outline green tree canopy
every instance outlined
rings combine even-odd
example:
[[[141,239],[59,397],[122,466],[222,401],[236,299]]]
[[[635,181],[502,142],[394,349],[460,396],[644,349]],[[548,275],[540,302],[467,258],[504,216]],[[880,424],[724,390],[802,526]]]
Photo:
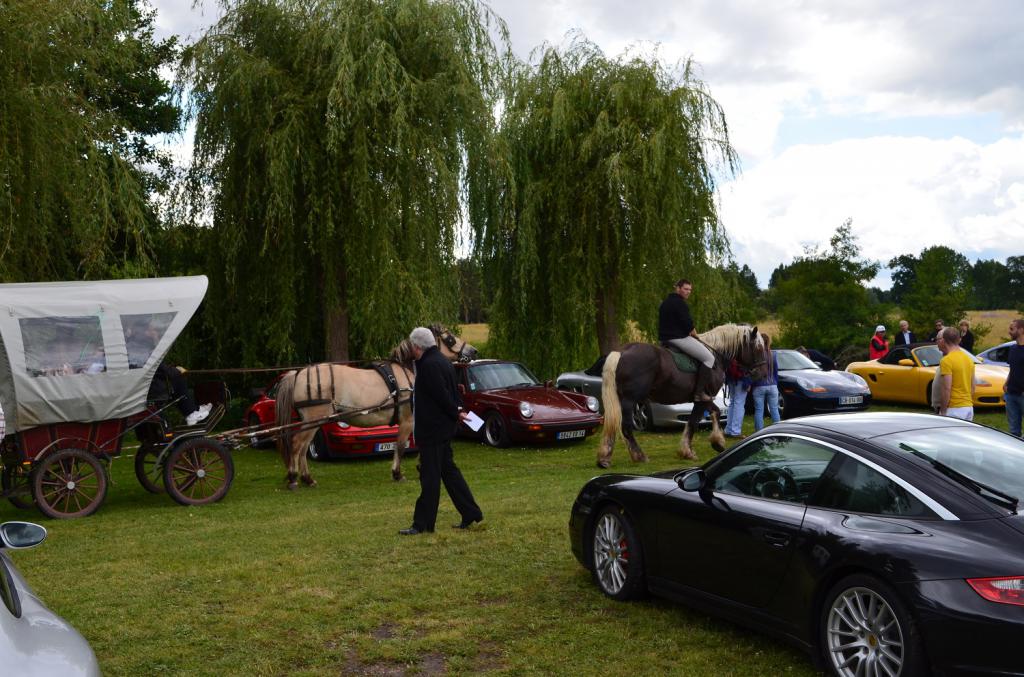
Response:
[[[474,220],[485,213],[495,106],[503,59],[490,36],[491,28],[504,35],[504,26],[483,7],[469,0],[241,0],[224,3],[225,16],[184,54],[181,75],[196,125],[194,161],[183,198],[194,224],[212,218],[211,259],[212,291],[206,303],[215,316],[218,353],[252,365],[271,360],[381,356],[416,324],[456,318],[454,245],[463,207]]]
[[[68,279],[133,276],[154,273],[153,240],[158,223],[151,199],[163,186],[169,161],[158,153],[146,136],[177,130],[179,112],[170,101],[170,88],[158,71],[176,58],[175,40],[155,41],[153,35],[154,12],[141,0],[8,0],[0,5],[0,269],[1,281]]]
[[[851,345],[866,345],[875,325],[885,317],[885,306],[873,302],[865,284],[876,276],[880,265],[859,259],[860,249],[852,230],[852,221],[848,219],[836,231],[827,250],[810,249],[803,257],[799,257],[776,277],[776,286],[773,292],[778,309],[782,345],[793,346],[804,345],[835,354]]]
[[[508,159],[499,172],[503,187],[496,195],[497,220],[476,222],[478,251],[492,279],[491,348],[523,359],[545,376],[565,367],[577,367],[617,345],[631,319],[650,335],[656,333],[657,306],[679,276],[693,278],[698,319],[714,300],[705,281],[718,279],[710,264],[722,262],[728,244],[717,218],[714,194],[717,170],[734,171],[736,157],[729,143],[725,116],[689,62],[674,70],[654,58],[607,58],[593,43],[577,37],[564,51],[549,46],[541,51],[538,62],[517,72],[501,120],[500,141]]]
[[[966,315],[971,267],[966,257],[946,246],[934,246],[923,250],[918,257],[900,257],[904,264],[911,267],[910,282],[902,297],[901,309],[906,319],[920,332],[932,327],[936,319],[943,319],[947,326],[953,326]]]

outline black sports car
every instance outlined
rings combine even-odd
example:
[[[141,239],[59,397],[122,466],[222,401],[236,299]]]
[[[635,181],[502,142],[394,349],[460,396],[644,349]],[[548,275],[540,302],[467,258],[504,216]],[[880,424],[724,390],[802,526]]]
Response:
[[[865,380],[856,374],[834,370],[826,371],[795,349],[772,350],[778,367],[778,385],[780,393],[780,404],[784,419],[810,414],[846,411],[862,411],[868,407],[872,398],[870,389]]]
[[[1018,644],[1024,635],[1024,516],[1018,513],[1018,496],[1024,495],[1024,440],[977,424],[923,414],[863,413],[808,417],[770,426],[700,467],[648,476],[604,475],[587,482],[573,505],[570,521],[571,549],[607,596],[627,600],[648,590],[786,639],[813,653],[833,675],[919,675],[931,668],[944,674],[1024,674],[1024,661]]]

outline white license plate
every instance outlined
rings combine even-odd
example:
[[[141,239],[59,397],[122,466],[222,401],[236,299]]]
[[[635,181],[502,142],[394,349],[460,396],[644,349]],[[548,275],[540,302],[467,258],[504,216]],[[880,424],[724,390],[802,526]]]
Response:
[[[863,401],[863,396],[848,396],[844,397],[839,397],[839,405],[844,405],[861,404]]]
[[[384,443],[377,443],[375,450],[379,452],[388,451],[394,451],[396,448],[396,442],[388,442]]]
[[[576,430],[572,431],[566,431],[557,433],[556,438],[559,439],[569,439],[580,438],[585,437],[586,431],[584,430]]]

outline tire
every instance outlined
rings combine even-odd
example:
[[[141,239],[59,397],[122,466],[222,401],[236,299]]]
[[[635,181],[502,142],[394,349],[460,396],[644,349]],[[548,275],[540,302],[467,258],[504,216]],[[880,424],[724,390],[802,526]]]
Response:
[[[492,447],[499,448],[508,446],[509,442],[508,426],[502,415],[496,411],[491,411],[486,416],[482,431],[484,441]]]
[[[326,462],[330,460],[326,447],[326,441],[322,430],[318,429],[315,434],[308,447],[306,453],[308,459],[317,462]]]
[[[3,466],[2,477],[2,488],[11,504],[18,508],[25,509],[35,507],[35,502],[32,493],[31,470],[27,470],[25,466],[18,462]]]
[[[137,479],[143,488],[150,493],[159,494],[164,493],[165,489],[162,483],[163,474],[157,467],[157,461],[160,451],[148,443],[143,443],[135,454],[134,468]]]
[[[177,502],[184,505],[203,505],[221,500],[227,493],[233,480],[234,469],[232,457],[225,447],[216,441],[205,437],[187,440],[170,452],[164,465],[164,485],[169,495]]]
[[[918,629],[912,615],[894,590],[884,582],[870,575],[858,574],[841,579],[827,594],[822,608],[820,626],[822,651],[826,668],[829,673],[840,677],[852,677],[862,667],[865,674],[889,674],[907,676],[926,674],[927,666]]]
[[[618,506],[609,506],[600,512],[591,531],[592,574],[595,582],[604,594],[614,599],[622,601],[641,597],[647,592],[644,577],[642,549],[634,528],[622,509]]]
[[[62,519],[88,516],[97,510],[104,500],[108,487],[108,478],[104,466],[95,455],[79,449],[62,449],[47,456],[34,468],[31,479],[33,495],[37,507],[44,515],[56,519]]]
[[[653,416],[650,404],[648,401],[634,403],[632,415],[633,431],[644,432],[654,431]]]

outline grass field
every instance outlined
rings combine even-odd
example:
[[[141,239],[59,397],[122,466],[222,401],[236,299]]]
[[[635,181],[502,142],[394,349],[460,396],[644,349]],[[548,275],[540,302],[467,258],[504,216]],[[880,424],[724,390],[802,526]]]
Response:
[[[14,553],[14,560],[44,601],[84,632],[107,675],[438,675],[443,674],[814,675],[810,659],[785,645],[659,599],[621,604],[603,597],[571,555],[567,537],[568,512],[579,486],[595,474],[596,437],[572,446],[494,450],[471,442],[458,442],[455,455],[487,519],[466,533],[448,528],[459,518],[445,495],[442,499],[437,533],[409,538],[395,533],[409,524],[418,489],[414,459],[406,459],[407,482],[393,483],[384,460],[313,465],[319,488],[287,492],[275,452],[243,449],[235,453],[237,475],[231,492],[222,503],[197,509],[178,506],[165,496],[148,495],[135,481],[129,457],[113,461],[113,485],[99,513],[82,520],[52,521],[2,503],[0,520],[29,519],[46,524],[50,537],[40,548]],[[612,470],[647,473],[680,466],[674,454],[679,433],[652,433],[639,436],[652,461],[642,467],[631,463],[620,442]],[[1006,428],[1002,410],[981,415],[984,422]],[[702,433],[696,450],[704,460],[712,454]]]

